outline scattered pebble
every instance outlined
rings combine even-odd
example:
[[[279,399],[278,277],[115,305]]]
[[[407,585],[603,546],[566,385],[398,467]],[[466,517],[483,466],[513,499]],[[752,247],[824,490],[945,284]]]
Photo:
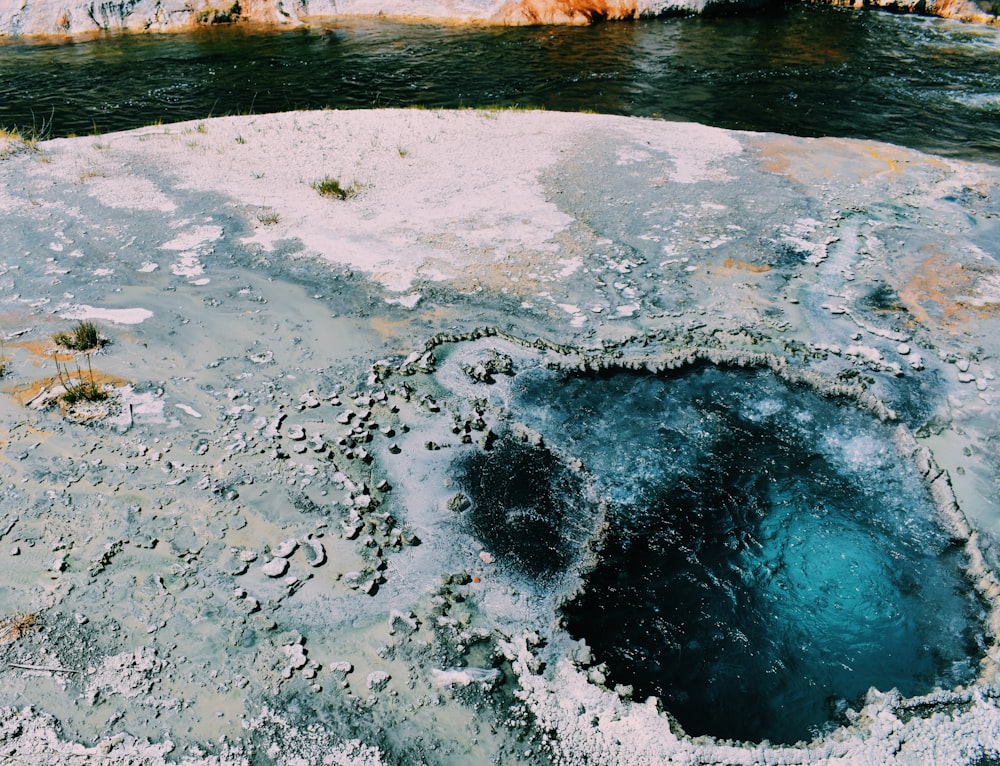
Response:
[[[269,577],[274,578],[281,577],[288,570],[289,564],[289,560],[277,556],[262,566],[261,571]]]

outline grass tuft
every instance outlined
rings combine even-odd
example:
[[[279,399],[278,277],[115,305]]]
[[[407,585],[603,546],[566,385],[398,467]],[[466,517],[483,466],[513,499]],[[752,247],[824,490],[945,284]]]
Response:
[[[7,158],[20,153],[34,153],[39,151],[38,142],[43,139],[38,135],[24,132],[15,128],[8,129],[0,127],[0,160]]]
[[[81,402],[99,402],[108,399],[109,393],[103,386],[96,381],[92,368],[89,354],[87,354],[87,370],[86,374],[77,363],[75,374],[71,372],[56,359],[56,365],[58,378],[65,392],[60,397],[66,404],[71,405]]]
[[[341,200],[346,200],[357,195],[359,190],[359,186],[357,182],[353,182],[347,187],[342,186],[339,180],[330,176],[325,176],[324,178],[313,183],[312,186],[321,196],[335,198]]]
[[[263,211],[257,214],[257,218],[260,223],[266,225],[274,225],[280,222],[280,215],[278,212],[271,210]]]
[[[56,333],[52,337],[56,344],[70,350],[81,351],[90,351],[106,345],[107,339],[103,337],[95,324],[88,320],[80,320],[72,331]]]

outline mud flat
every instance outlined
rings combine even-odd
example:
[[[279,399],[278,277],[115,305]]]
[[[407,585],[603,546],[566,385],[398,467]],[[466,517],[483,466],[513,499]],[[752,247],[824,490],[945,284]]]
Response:
[[[697,763],[976,763],[998,754],[996,537],[1000,532],[997,384],[1000,304],[1000,171],[876,143],[729,132],[690,124],[554,113],[373,111],[296,113],[210,120],[93,137],[0,145],[0,308],[4,361],[0,407],[0,708],[0,752],[12,762],[244,764]],[[931,668],[905,692],[866,680],[797,739],[690,731],[671,709],[670,688],[642,695],[568,617],[617,541],[617,522],[675,476],[728,476],[758,453],[730,455],[715,474],[692,473],[703,434],[752,433],[766,420],[781,445],[808,438],[859,490],[879,535],[906,528],[898,553],[919,549],[954,572],[952,636],[914,650]],[[689,384],[714,391],[660,412],[631,392],[628,417],[607,418],[599,403],[568,418],[595,380],[688,381],[705,369],[761,375],[732,389],[740,424],[718,425],[728,383]],[[878,508],[876,487],[891,484],[930,510],[920,523]],[[68,352],[52,340],[81,321],[94,321],[108,342],[92,352]],[[108,398],[68,404],[60,397],[67,383],[94,382]],[[854,588],[853,612],[837,629],[865,622],[872,600]],[[926,584],[913,577],[899,598],[920,603]],[[821,406],[797,403],[801,393],[823,402],[824,427],[806,425]],[[733,548],[754,550],[755,525]],[[604,423],[600,431],[574,431],[574,421]]]

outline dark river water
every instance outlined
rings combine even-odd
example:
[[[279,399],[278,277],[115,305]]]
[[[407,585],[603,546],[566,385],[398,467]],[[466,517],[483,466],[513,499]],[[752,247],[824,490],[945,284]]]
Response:
[[[15,41],[0,45],[0,126],[44,130],[53,136],[94,133],[210,116],[316,108],[514,106],[661,117],[726,127],[812,136],[829,135],[874,138],[951,156],[1000,162],[1000,29],[932,19],[802,5],[778,14],[738,18],[677,18],[577,27],[476,28],[361,20],[283,32],[220,28],[185,34],[120,36],[58,44]]]

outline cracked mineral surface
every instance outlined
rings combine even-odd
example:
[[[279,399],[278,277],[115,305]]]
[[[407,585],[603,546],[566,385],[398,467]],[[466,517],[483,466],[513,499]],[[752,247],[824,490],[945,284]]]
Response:
[[[978,763],[1000,751],[996,684],[1000,597],[994,541],[1000,532],[997,384],[1000,226],[999,170],[872,142],[730,132],[696,125],[594,115],[380,110],[223,118],[100,136],[9,146],[0,151],[0,325],[4,339],[0,405],[0,752],[13,762],[242,764],[699,763]],[[675,707],[685,688],[621,671],[635,636],[609,621],[590,642],[577,614],[629,532],[620,519],[648,520],[633,539],[679,551],[660,511],[696,530],[686,561],[702,561],[696,503],[721,495],[724,509],[753,499],[754,521],[721,534],[721,549],[762,556],[777,600],[781,581],[805,589],[804,609],[856,627],[878,606],[870,577],[845,591],[843,571],[821,570],[821,554],[852,557],[860,572],[883,554],[902,562],[916,547],[932,567],[892,582],[900,603],[922,602],[920,572],[939,571],[950,633],[916,681],[869,676],[838,655],[853,683],[801,736],[699,730]],[[804,488],[783,477],[793,451],[821,457],[836,468]],[[52,337],[92,320],[109,342],[92,352],[67,352]],[[821,482],[852,484],[851,502],[822,516]],[[356,197],[323,198],[313,186],[326,176],[357,182]],[[638,386],[618,400],[594,393],[623,376]],[[106,395],[67,401],[66,392],[84,384]],[[902,636],[915,616],[881,615]],[[923,509],[909,518],[896,501],[911,498]],[[681,385],[695,393],[659,411]],[[876,642],[869,667],[894,648]],[[801,555],[790,526],[814,552]],[[750,656],[762,631],[745,633]]]

